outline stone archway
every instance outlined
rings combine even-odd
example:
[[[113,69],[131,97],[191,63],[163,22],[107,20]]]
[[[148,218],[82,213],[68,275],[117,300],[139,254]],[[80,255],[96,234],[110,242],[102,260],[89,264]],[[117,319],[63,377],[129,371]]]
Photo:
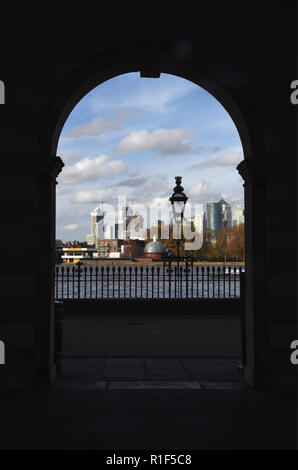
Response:
[[[198,83],[222,103],[233,119],[241,136],[245,159],[239,169],[246,178],[247,257],[247,294],[246,299],[248,355],[247,379],[257,387],[269,387],[273,390],[297,390],[296,370],[289,362],[289,346],[296,336],[297,312],[296,255],[297,229],[297,157],[297,110],[290,100],[290,85],[296,77],[296,8],[273,5],[269,9],[260,4],[236,7],[228,3],[189,5],[172,2],[157,2],[152,9],[145,4],[101,4],[99,16],[87,7],[72,11],[60,2],[59,8],[43,5],[39,9],[19,6],[18,13],[3,6],[3,24],[0,31],[3,47],[1,53],[1,80],[5,85],[5,105],[0,105],[2,170],[1,185],[3,231],[3,247],[9,242],[18,247],[22,240],[22,261],[18,250],[3,250],[1,262],[1,340],[5,341],[7,364],[1,370],[0,385],[32,386],[38,377],[48,384],[54,377],[53,356],[53,325],[52,278],[54,227],[55,175],[59,169],[59,162],[55,158],[57,136],[66,117],[80,96],[102,81],[124,72],[137,71],[153,76],[162,71],[183,77]]]
[[[256,226],[264,221],[263,214],[255,208],[264,197],[264,187],[262,183],[262,162],[252,157],[259,152],[254,147],[252,136],[258,127],[257,120],[242,92],[234,89],[227,90],[217,81],[211,78],[211,74],[203,60],[180,60],[171,51],[147,50],[139,48],[100,58],[84,66],[57,90],[56,96],[48,110],[39,140],[40,154],[39,173],[45,175],[45,167],[52,177],[47,177],[48,184],[41,187],[42,199],[46,201],[49,209],[47,223],[40,227],[40,240],[47,236],[49,245],[54,251],[55,203],[55,178],[62,169],[62,162],[56,155],[57,143],[63,126],[68,116],[79,100],[92,89],[110,78],[129,72],[141,72],[143,76],[158,76],[161,72],[179,76],[195,83],[205,89],[221,103],[233,120],[239,133],[242,144],[245,160],[239,165],[238,169],[245,182],[246,232],[246,272],[247,282],[246,291],[247,357],[248,361],[245,373],[246,380],[253,386],[265,384],[268,377],[269,367],[265,351],[267,347],[267,322],[265,304],[265,266],[261,259],[265,249],[265,239],[258,238],[258,247],[255,246],[256,234]],[[49,309],[46,315],[40,317],[38,331],[43,353],[43,361],[53,361],[54,328],[53,321],[54,308],[53,303],[54,263],[51,257],[51,267],[48,272],[50,290],[42,295],[51,299]],[[49,371],[53,370],[50,363]]]

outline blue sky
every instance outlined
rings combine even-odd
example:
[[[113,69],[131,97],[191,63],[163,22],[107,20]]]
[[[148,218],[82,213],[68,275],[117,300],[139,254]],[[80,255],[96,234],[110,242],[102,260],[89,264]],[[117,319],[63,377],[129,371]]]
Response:
[[[65,166],[58,179],[57,194],[57,223],[56,238],[64,240],[84,240],[90,231],[90,211],[101,201],[114,204],[118,195],[125,195],[127,200],[148,205],[153,202],[166,200],[172,192],[175,175],[182,176],[184,189],[192,203],[216,202],[223,196],[230,204],[243,202],[243,182],[236,169],[237,164],[243,159],[242,147],[236,127],[226,111],[209,93],[191,82],[175,76],[164,74],[158,79],[141,78],[138,72],[118,76],[96,87],[79,102],[66,121],[60,137],[57,154],[63,159]]]

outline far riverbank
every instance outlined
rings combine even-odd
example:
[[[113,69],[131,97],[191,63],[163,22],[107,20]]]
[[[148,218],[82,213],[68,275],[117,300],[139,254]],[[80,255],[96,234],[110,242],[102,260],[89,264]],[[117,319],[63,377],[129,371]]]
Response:
[[[79,263],[84,266],[163,266],[163,262],[155,261],[157,262],[141,262],[116,259],[118,260],[83,260]],[[244,267],[246,262],[224,262],[220,261],[216,262],[206,261],[194,261],[193,266],[219,266]],[[69,266],[73,266],[73,264],[61,263],[60,265],[65,267]],[[186,263],[181,261],[179,265],[183,265]],[[173,265],[177,264],[176,262],[172,262]]]

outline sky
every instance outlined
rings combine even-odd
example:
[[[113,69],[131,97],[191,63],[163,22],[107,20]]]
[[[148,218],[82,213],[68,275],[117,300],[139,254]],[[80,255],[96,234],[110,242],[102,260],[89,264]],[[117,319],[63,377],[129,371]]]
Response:
[[[229,115],[218,101],[204,89],[189,81],[173,75],[161,74],[160,78],[140,78],[140,73],[129,73],[108,80],[91,91],[76,105],[66,121],[60,136],[57,153],[62,159],[65,165],[58,179],[56,203],[56,238],[64,241],[73,240],[84,241],[90,232],[90,213],[100,201],[115,205],[119,196],[125,196],[126,200],[147,205],[164,203],[172,193],[176,176],[182,176],[182,184],[190,202],[204,204],[208,202],[216,202],[223,198],[230,204],[243,203],[243,182],[236,169],[237,164],[244,158],[238,131]]]

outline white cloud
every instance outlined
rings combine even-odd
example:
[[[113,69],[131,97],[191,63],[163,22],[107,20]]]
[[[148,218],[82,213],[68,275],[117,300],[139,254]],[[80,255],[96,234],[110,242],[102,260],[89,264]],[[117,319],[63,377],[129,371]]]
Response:
[[[220,200],[221,195],[219,192],[215,191],[211,188],[209,183],[203,180],[198,180],[195,185],[190,188],[189,193],[189,197],[191,202],[194,203],[194,202],[199,203],[216,202],[216,201]]]
[[[107,177],[111,177],[115,175],[120,175],[128,173],[128,169],[122,160],[113,160],[106,155],[101,155],[97,157],[86,157],[73,165],[65,168],[62,172],[59,181],[65,184],[75,184]]]
[[[216,158],[209,159],[203,160],[203,161],[191,166],[190,168],[192,169],[199,168],[224,167],[234,167],[238,165],[243,159],[243,154],[239,152],[235,153],[230,153],[222,155]]]
[[[66,152],[61,151],[63,152],[60,152],[60,156],[64,163],[76,160],[80,157],[79,156],[78,152],[74,151]]]
[[[57,215],[55,219],[61,223],[65,222],[65,219],[75,219],[82,218],[86,217],[86,207],[80,210],[76,207],[74,211],[73,209],[73,205],[69,205],[63,212],[61,206],[58,214]]]
[[[73,188],[69,187],[62,186],[58,185],[56,188],[56,196],[58,197],[62,197],[66,195],[66,196],[73,193]]]
[[[111,201],[115,196],[115,192],[113,189],[105,188],[106,189],[96,190],[83,190],[76,193],[72,199],[72,202],[79,203],[97,203],[100,201],[107,202],[111,202]]]
[[[167,81],[165,83],[161,81],[152,81],[147,83],[146,90],[143,86],[133,94],[131,93],[120,102],[120,106],[127,107],[139,108],[143,111],[146,111],[162,113],[168,112],[172,104],[177,100],[182,98],[194,90],[198,89],[197,85],[186,80],[179,83],[174,83]],[[146,79],[142,79],[144,84]]]
[[[74,231],[78,229],[79,225],[77,224],[71,224],[67,225],[63,227],[62,226],[62,230],[70,231]]]
[[[120,187],[121,186],[134,187],[143,186],[147,181],[148,177],[138,176],[134,176],[136,177],[131,178],[121,181],[114,186],[116,186]]]
[[[185,153],[192,151],[192,146],[188,139],[197,133],[193,130],[179,129],[165,129],[161,128],[155,130],[151,133],[145,130],[142,130],[133,132],[119,143],[116,149],[121,154],[146,150],[154,150],[161,156]]]
[[[244,202],[244,196],[243,191],[241,195],[240,191],[237,193],[224,193],[222,194],[222,198],[232,205],[235,204],[243,204]]]
[[[127,119],[138,117],[140,113],[129,111],[123,109],[119,109],[114,112],[115,116],[113,120],[109,120],[99,117],[88,123],[74,128],[69,132],[69,136],[74,137],[90,136],[94,136],[105,133],[107,131],[119,130],[123,127],[124,123]]]
[[[170,207],[169,196],[162,197],[156,196],[158,197],[154,197],[150,203],[150,206],[155,208],[164,207],[168,208]]]
[[[137,187],[136,186],[130,194],[130,199],[139,203],[142,203],[149,206],[154,198],[163,197],[169,197],[168,192],[167,175],[163,174],[156,174],[153,176],[148,178],[146,183],[141,186]]]

